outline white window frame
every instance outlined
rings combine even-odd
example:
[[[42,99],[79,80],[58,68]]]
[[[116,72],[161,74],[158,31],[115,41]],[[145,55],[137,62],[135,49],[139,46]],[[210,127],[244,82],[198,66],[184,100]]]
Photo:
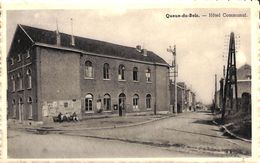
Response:
[[[108,63],[105,63],[103,66],[103,79],[105,80],[109,80],[110,78],[110,67]]]
[[[109,94],[105,94],[104,96],[103,103],[104,107],[104,111],[111,111],[111,96]]]
[[[90,112],[94,112],[93,105],[93,95],[89,93],[89,95],[88,93],[85,97],[85,112],[89,113]],[[90,104],[91,102],[91,106]]]
[[[29,111],[28,116],[29,114],[28,119],[30,119],[30,121],[33,117],[33,112],[32,99],[31,97],[28,97],[27,104],[28,102]]]
[[[133,69],[133,81],[137,82],[138,80],[139,82],[138,75],[138,69],[139,68],[135,67]]]
[[[146,102],[146,108],[147,110],[151,110],[153,108],[151,107],[151,103],[152,103],[152,97],[151,94],[148,94],[146,95],[145,102]],[[148,99],[149,99],[149,106],[147,105],[148,104]],[[148,98],[148,97],[150,97]],[[149,107],[150,106],[150,107]]]
[[[151,80],[151,69],[149,68],[147,68],[145,73],[146,79],[147,84],[148,83],[149,83],[153,82]]]
[[[84,73],[85,79],[93,79],[94,77],[94,72],[93,63],[91,61],[87,60],[86,62],[85,60],[85,66]],[[90,65],[87,65],[88,62]]]
[[[134,94],[133,99],[133,110],[135,111],[139,110],[139,95],[138,94]]]
[[[126,78],[125,73],[125,66],[122,64],[120,64],[118,68],[118,80],[121,81],[125,81],[125,76]]]

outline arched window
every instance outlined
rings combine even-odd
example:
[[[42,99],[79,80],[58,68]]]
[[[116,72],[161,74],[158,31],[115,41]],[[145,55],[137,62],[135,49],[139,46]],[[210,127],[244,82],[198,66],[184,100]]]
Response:
[[[10,64],[13,65],[14,63],[14,59],[12,58],[10,58]]]
[[[18,80],[19,90],[22,90],[23,88],[23,81],[21,73],[18,73]]]
[[[147,109],[151,109],[151,96],[152,95],[148,94],[146,96],[146,107]]]
[[[151,82],[151,71],[148,67],[148,69],[146,69],[146,80],[147,82]]]
[[[86,61],[85,64],[85,77],[88,78],[93,78],[93,69],[92,62],[88,61]]]
[[[133,109],[138,109],[139,96],[136,94],[133,96]]]
[[[85,97],[85,111],[92,111],[93,109],[93,96],[91,94],[87,94]]]
[[[31,71],[29,68],[26,73],[27,77],[27,82],[28,82],[27,84],[28,88],[27,86],[28,89],[32,88],[32,80]]]
[[[125,80],[125,66],[124,65],[120,65],[118,71],[118,79],[121,80]]]
[[[138,81],[138,69],[139,68],[135,67],[133,69],[133,79],[134,81]]]
[[[27,101],[29,110],[28,109],[29,115],[28,119],[32,119],[33,115],[32,102],[32,98],[30,97],[29,96]]]
[[[111,110],[111,98],[109,94],[105,94],[104,97],[104,101],[103,99],[104,105],[104,109],[107,110]]]
[[[119,108],[120,106],[123,110],[125,108],[126,96],[124,93],[121,93],[119,96]]]
[[[105,63],[103,67],[103,78],[105,79],[109,79],[109,64],[107,63]]]
[[[11,76],[12,88],[12,90],[14,93],[16,88],[14,75]]]
[[[16,119],[16,104],[14,98],[12,101],[12,111],[13,115],[12,113],[14,119],[15,117]]]
[[[23,104],[23,100],[22,97],[20,97],[18,103],[18,111],[19,115],[18,113],[19,120],[21,123],[24,119],[23,106],[24,106]]]

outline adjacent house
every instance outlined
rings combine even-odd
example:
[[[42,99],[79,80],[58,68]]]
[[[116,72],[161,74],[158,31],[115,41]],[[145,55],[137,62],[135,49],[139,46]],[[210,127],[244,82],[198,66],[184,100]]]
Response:
[[[7,58],[7,72],[8,88],[7,92],[8,108],[8,119],[13,119],[21,121],[47,121],[61,113],[76,113],[82,117],[90,115],[104,113],[121,115],[132,112],[153,112],[168,111],[170,102],[169,89],[169,65],[160,57],[151,51],[141,48],[141,46],[133,47],[129,47],[68,34],[62,33],[57,30],[53,31],[18,24]]]

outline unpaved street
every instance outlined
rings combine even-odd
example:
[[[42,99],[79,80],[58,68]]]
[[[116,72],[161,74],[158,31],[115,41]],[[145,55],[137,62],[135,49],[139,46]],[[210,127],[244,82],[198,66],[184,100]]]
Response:
[[[212,115],[206,112],[190,112],[179,114],[178,116],[169,118],[154,122],[148,123],[144,125],[122,128],[95,130],[69,131],[56,134],[39,135],[35,134],[15,131],[12,130],[8,131],[8,155],[11,157],[55,157],[59,158],[68,157],[83,157],[87,158],[94,157],[170,157],[197,156],[215,156],[219,157],[242,156],[250,156],[251,152],[251,144],[235,139],[231,139],[222,135],[218,127],[212,124]]]

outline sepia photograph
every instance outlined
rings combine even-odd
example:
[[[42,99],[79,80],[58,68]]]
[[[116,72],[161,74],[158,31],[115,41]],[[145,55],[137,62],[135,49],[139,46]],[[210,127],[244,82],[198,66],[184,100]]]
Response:
[[[181,158],[192,157],[201,158],[205,157],[228,158],[252,158],[252,152],[252,57],[253,53],[252,48],[252,13],[250,8],[175,8],[170,6],[166,8],[146,8],[142,9],[126,8],[80,9],[50,9],[6,10],[6,78],[7,88],[6,92],[7,148],[7,159],[74,158]]]

